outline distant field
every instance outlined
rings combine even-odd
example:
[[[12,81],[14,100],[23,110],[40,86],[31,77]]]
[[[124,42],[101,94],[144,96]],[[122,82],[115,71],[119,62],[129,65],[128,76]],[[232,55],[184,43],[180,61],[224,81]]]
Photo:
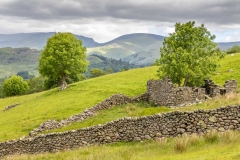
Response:
[[[5,77],[7,77],[12,75],[16,75],[19,71],[28,71],[30,75],[34,75],[37,76],[39,75],[38,70],[36,64],[35,65],[33,64],[25,65],[27,64],[20,65],[22,64],[9,64],[4,65],[0,64],[0,78]]]

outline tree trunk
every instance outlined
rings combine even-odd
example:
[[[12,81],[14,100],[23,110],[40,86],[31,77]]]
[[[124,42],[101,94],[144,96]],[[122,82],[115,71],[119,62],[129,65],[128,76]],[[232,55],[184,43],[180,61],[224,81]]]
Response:
[[[62,78],[62,82],[60,88],[60,90],[63,90],[67,88],[66,77],[66,75],[63,75]]]
[[[187,75],[184,81],[184,85],[183,85],[185,88],[188,81],[189,76]]]

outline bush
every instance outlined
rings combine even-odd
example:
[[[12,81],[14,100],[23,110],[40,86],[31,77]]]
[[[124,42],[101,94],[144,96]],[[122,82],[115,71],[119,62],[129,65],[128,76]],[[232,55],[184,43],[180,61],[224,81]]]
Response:
[[[3,92],[6,96],[10,96],[21,95],[27,92],[29,88],[28,83],[27,85],[27,81],[26,83],[21,76],[13,76],[9,78],[4,81],[3,86]]]
[[[29,89],[28,94],[39,92],[43,91],[44,89],[44,78],[41,76],[33,78],[32,78],[29,80],[28,81]]]
[[[235,53],[240,52],[240,46],[236,45],[226,51],[227,54]]]
[[[90,77],[92,78],[101,76],[106,75],[106,74],[107,73],[102,70],[98,68],[92,68],[90,71],[91,76]]]

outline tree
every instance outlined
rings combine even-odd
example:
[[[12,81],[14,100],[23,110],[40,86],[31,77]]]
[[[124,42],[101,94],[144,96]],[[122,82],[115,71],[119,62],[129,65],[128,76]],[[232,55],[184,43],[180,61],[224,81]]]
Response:
[[[167,77],[171,78],[173,82],[179,85],[183,84],[183,86],[199,86],[203,84],[203,80],[211,75],[215,71],[217,67],[217,63],[219,59],[224,57],[224,55],[221,51],[216,48],[217,44],[213,42],[215,36],[210,33],[204,26],[203,23],[200,27],[195,27],[195,21],[191,21],[184,24],[176,23],[175,28],[175,32],[168,37],[164,39],[163,45],[160,49],[160,54],[161,58],[159,59],[160,67],[158,71],[158,76],[161,78]]]
[[[234,45],[234,46],[226,51],[227,53],[228,54],[240,52],[240,46],[236,45]]]
[[[29,86],[29,91],[27,93],[29,94],[43,91],[44,89],[44,78],[41,76],[37,76],[39,77],[35,77],[28,80],[27,82]]]
[[[42,52],[39,61],[39,72],[45,77],[53,79],[51,80],[53,81],[61,79],[60,88],[62,90],[66,88],[67,88],[67,84],[66,79],[70,76],[74,76],[81,73],[85,72],[87,67],[88,63],[86,60],[86,47],[83,47],[82,44],[81,40],[76,39],[74,35],[70,33],[57,33],[47,40],[47,44]]]
[[[19,71],[17,74],[17,76],[20,76],[24,79],[29,79],[29,72],[27,71]]]
[[[109,68],[106,69],[106,73],[109,74],[114,73],[113,69],[109,67]]]
[[[27,92],[29,88],[28,83],[27,85],[27,81],[26,83],[21,76],[11,76],[11,77],[5,80],[3,84],[3,92],[6,96],[10,96],[21,95]]]
[[[104,75],[107,75],[105,74],[107,73],[102,70],[98,68],[92,68],[90,71],[91,76],[90,77],[92,78]]]

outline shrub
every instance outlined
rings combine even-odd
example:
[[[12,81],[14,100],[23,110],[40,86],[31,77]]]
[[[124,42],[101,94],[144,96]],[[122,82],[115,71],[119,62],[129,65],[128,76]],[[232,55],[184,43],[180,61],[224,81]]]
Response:
[[[18,76],[13,76],[9,78],[4,81],[3,86],[3,92],[6,96],[10,96],[21,95],[27,92],[29,88],[28,83],[24,81],[22,77]]]

